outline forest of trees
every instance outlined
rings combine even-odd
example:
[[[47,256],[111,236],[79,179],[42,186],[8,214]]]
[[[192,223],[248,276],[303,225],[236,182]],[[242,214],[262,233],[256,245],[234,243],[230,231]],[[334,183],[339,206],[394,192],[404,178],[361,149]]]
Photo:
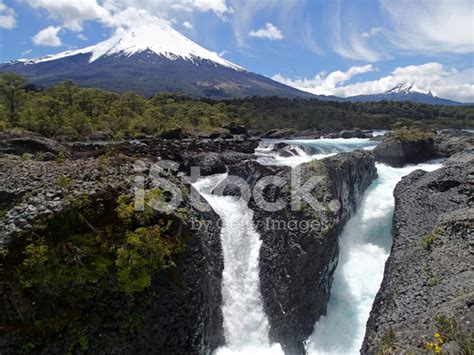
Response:
[[[285,128],[338,130],[356,128],[367,129],[385,129],[397,122],[408,120],[421,121],[429,126],[439,128],[474,128],[474,106],[440,106],[403,102],[391,102],[387,101],[364,103],[325,101],[314,99],[292,99],[276,97],[257,97],[220,101],[205,99],[194,99],[174,94],[160,93],[148,98],[132,93],[120,94],[92,88],[80,88],[70,80],[48,88],[39,88],[29,83],[26,79],[14,74],[2,73],[0,77],[0,131],[13,128],[34,131],[49,137],[63,136],[77,139],[96,131],[105,131],[117,136],[133,136],[139,134],[158,134],[166,130],[177,127],[209,130],[234,120],[254,129]]]

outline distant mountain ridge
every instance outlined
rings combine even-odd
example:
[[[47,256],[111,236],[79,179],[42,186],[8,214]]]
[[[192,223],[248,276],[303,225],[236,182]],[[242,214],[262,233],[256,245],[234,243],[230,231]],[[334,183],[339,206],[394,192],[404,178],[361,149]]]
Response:
[[[370,102],[386,100],[389,101],[408,101],[436,105],[442,105],[455,106],[464,105],[463,103],[434,96],[431,91],[424,92],[415,88],[414,84],[405,82],[401,82],[391,89],[379,94],[363,95],[359,95],[345,98],[345,100],[355,102]]]
[[[95,87],[118,92],[132,91],[148,96],[165,91],[196,97],[227,98],[254,96],[314,97],[314,95],[296,89],[249,71],[220,57],[219,55],[200,46],[164,23],[157,23],[119,32],[110,38],[95,45],[81,49],[68,51],[36,59],[22,59],[0,65],[0,71],[14,72],[28,78],[33,83],[47,86],[68,79],[75,81],[80,86]]]

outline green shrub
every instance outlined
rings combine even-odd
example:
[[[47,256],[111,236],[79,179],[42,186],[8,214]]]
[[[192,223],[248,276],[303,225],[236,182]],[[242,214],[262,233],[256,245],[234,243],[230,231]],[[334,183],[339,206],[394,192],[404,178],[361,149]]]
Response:
[[[132,232],[127,233],[126,242],[117,251],[117,257],[115,261],[117,268],[117,277],[121,290],[129,294],[141,291],[150,286],[151,282],[152,274],[158,270],[173,265],[170,259],[172,254],[172,250],[170,246],[162,236],[162,227],[158,225],[146,228],[141,227]]]
[[[423,237],[421,241],[422,247],[427,251],[431,251],[434,244],[439,237],[444,231],[445,230],[441,227],[437,226],[428,234]]]

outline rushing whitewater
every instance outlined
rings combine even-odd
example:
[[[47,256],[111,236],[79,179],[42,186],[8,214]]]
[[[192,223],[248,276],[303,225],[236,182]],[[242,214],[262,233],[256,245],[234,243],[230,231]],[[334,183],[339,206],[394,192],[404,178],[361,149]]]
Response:
[[[402,177],[417,169],[431,171],[440,168],[441,164],[422,164],[400,168],[394,168],[381,164],[377,164],[378,178],[374,181],[365,194],[363,200],[356,213],[346,225],[340,238],[339,245],[339,261],[335,272],[327,314],[316,323],[314,331],[307,343],[306,347],[309,354],[358,354],[365,334],[365,328],[373,302],[382,281],[385,262],[389,255],[392,242],[391,228],[394,207],[393,192],[395,186]]]
[[[221,241],[223,252],[224,266],[222,283],[224,331],[226,346],[216,351],[217,354],[284,354],[278,344],[270,344],[268,337],[269,324],[263,308],[263,304],[260,292],[259,271],[259,266],[258,262],[261,243],[260,236],[255,230],[253,223],[253,212],[244,201],[237,197],[213,195],[210,191],[226,178],[226,174],[221,174],[202,179],[193,184],[196,189],[208,202],[221,219]]]
[[[434,163],[394,168],[381,164],[377,164],[378,177],[367,190],[356,213],[346,225],[339,239],[339,260],[334,275],[327,315],[320,318],[306,344],[307,354],[358,354],[365,334],[365,328],[373,302],[382,281],[385,262],[389,255],[392,242],[391,228],[394,207],[393,190],[402,177],[417,169],[431,171],[439,168],[442,164]],[[252,223],[253,213],[243,201],[234,197],[212,195],[210,191],[226,178],[225,173],[199,180],[194,186],[222,219],[221,237],[224,259],[223,285],[222,283],[224,326],[226,346],[217,350],[217,354],[283,354],[279,344],[270,344],[268,338],[268,320],[264,312],[260,290],[258,260],[261,240]],[[316,140],[264,140],[256,151],[257,159],[261,164],[293,166],[316,159],[321,159],[341,152],[373,148],[379,143],[364,139],[320,139]],[[275,145],[281,142],[287,143],[283,150],[275,151]]]
[[[379,142],[369,140],[369,139],[356,138],[348,139],[339,138],[335,139],[294,140],[283,140],[267,139],[262,141],[255,152],[258,162],[264,165],[281,165],[293,167],[306,162],[317,159],[321,159],[342,152],[352,151],[358,149],[373,149]],[[284,156],[274,151],[276,143],[285,143],[289,145],[282,150],[288,153]]]

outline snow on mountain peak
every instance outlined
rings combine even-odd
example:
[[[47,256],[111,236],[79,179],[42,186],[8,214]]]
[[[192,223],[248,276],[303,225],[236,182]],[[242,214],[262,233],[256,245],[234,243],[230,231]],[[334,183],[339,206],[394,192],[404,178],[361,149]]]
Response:
[[[429,92],[428,92],[420,90],[413,84],[406,82],[401,82],[391,89],[386,91],[385,94],[405,94],[416,93],[427,94],[431,96],[433,96],[430,90]]]
[[[156,24],[149,24],[125,30],[123,29],[118,30],[111,38],[92,46],[81,49],[66,51],[55,55],[51,55],[36,59],[24,59],[18,61],[28,64],[34,64],[54,60],[79,54],[91,54],[89,62],[93,62],[104,56],[121,55],[130,56],[134,54],[149,50],[170,60],[184,59],[194,63],[199,60],[208,60],[220,65],[237,70],[244,70],[244,69],[220,57],[217,53],[209,51],[186,37],[165,23],[160,23]]]
[[[388,94],[406,94],[412,91],[413,86],[414,85],[406,82],[402,82],[386,92]]]

